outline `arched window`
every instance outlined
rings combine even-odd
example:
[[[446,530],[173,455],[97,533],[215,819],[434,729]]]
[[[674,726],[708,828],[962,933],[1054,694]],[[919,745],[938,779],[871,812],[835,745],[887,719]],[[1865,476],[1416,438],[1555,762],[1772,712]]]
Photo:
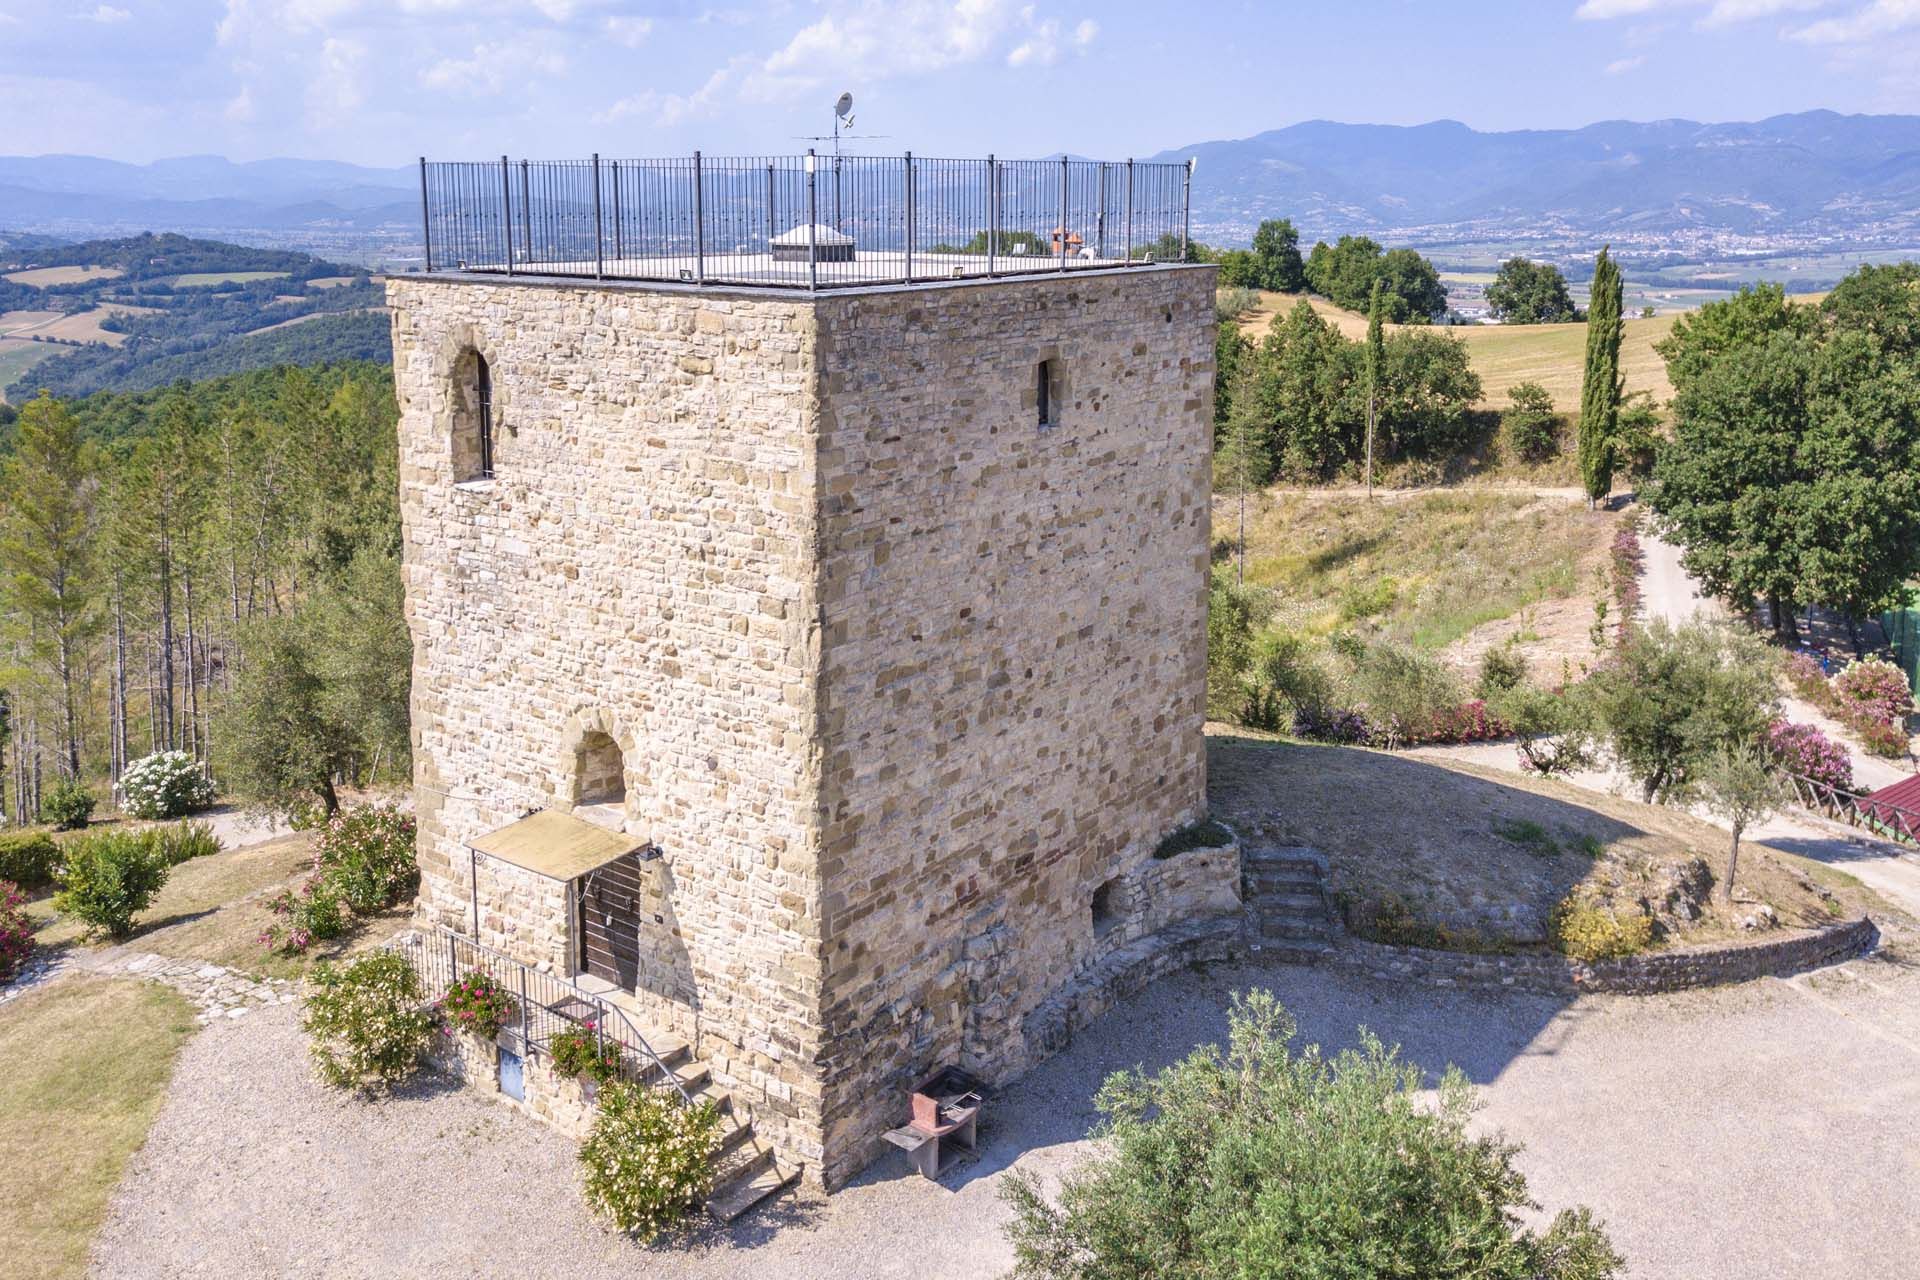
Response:
[[[456,483],[494,479],[494,402],[492,376],[488,360],[477,351],[470,348],[461,353],[454,370],[453,461]]]
[[[623,755],[617,742],[606,733],[596,731],[584,735],[576,752],[575,802],[582,805],[620,805],[625,800],[625,783]]]

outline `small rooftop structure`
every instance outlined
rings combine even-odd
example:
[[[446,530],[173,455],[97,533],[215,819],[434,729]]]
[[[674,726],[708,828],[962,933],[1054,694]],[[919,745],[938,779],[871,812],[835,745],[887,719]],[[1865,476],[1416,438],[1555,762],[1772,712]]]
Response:
[[[697,152],[688,158],[563,161],[420,162],[425,270],[812,289],[1184,262],[1188,252],[1191,163],[973,159],[861,156],[706,157]]]

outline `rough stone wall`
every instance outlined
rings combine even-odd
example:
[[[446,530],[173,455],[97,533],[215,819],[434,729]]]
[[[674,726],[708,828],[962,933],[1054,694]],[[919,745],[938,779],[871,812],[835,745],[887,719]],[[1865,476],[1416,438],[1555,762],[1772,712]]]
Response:
[[[401,426],[399,461],[408,619],[415,645],[413,719],[423,919],[468,932],[472,906],[465,842],[536,807],[570,804],[582,738],[605,731],[624,751],[627,829],[661,845],[662,910],[645,918],[643,947],[667,958],[678,989],[638,993],[662,1024],[691,1033],[697,1051],[798,1159],[818,1159],[818,1090],[810,1082],[820,1034],[812,682],[818,644],[812,629],[814,314],[805,301],[642,290],[396,278],[389,286]],[[561,974],[570,971],[564,889],[483,858],[478,882],[482,942]],[[489,360],[495,409],[495,481],[457,484],[454,467],[457,361],[470,348]]]
[[[1027,280],[827,298],[820,303],[821,412],[819,430],[823,922],[827,1183],[832,1186],[872,1158],[878,1133],[899,1122],[905,1092],[922,1073],[950,1061],[1000,1081],[1026,1066],[1023,1015],[1140,932],[1157,908],[1137,891],[1118,934],[1095,936],[1091,895],[1106,880],[1138,875],[1161,836],[1204,812],[1203,715],[1213,361],[1213,272],[1189,270]],[[1038,364],[1052,360],[1052,423],[1038,422]]]

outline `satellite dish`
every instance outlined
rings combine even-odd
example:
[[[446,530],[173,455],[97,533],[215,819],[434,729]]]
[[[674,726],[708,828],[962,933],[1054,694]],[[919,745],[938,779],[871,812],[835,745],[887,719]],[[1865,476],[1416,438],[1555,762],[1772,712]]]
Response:
[[[848,118],[852,109],[853,99],[850,92],[842,92],[835,104],[835,113],[837,118],[844,119]]]

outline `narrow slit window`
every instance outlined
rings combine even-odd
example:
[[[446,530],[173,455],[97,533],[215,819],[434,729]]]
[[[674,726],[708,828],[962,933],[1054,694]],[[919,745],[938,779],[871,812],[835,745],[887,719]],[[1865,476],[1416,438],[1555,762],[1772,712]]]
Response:
[[[1036,386],[1037,420],[1040,427],[1044,428],[1053,425],[1052,385],[1053,377],[1053,360],[1040,361],[1037,367]]]
[[[487,480],[494,478],[493,441],[493,399],[489,364],[484,356],[476,355],[476,381],[478,465],[475,479]]]

